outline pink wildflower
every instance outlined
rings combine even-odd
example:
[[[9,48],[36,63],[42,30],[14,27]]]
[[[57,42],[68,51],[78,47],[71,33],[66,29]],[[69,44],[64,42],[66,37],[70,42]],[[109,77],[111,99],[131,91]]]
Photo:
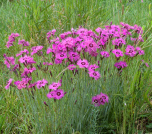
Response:
[[[81,68],[88,68],[89,66],[89,64],[87,60],[85,59],[81,60],[80,58],[77,63],[77,65]]]
[[[9,81],[8,80],[6,87],[5,85],[5,89],[9,89],[9,87],[11,84],[13,80],[14,79],[10,78]]]
[[[111,55],[108,54],[110,53],[106,51],[101,51],[100,53],[103,57],[107,58]]]
[[[95,64],[92,64],[94,65],[90,65],[88,68],[88,71],[93,71],[97,68],[99,68],[99,66]]]
[[[47,80],[44,79],[42,80],[37,81],[37,85],[36,83],[38,89],[41,89],[39,88],[43,87],[48,83]]]
[[[115,49],[111,52],[114,53],[117,58],[122,57],[123,56],[123,52],[119,49]]]
[[[57,90],[60,85],[61,87],[61,83],[59,81],[58,83],[54,82],[50,85],[49,84],[49,89]]]
[[[88,72],[90,77],[92,77],[96,80],[97,80],[101,77],[99,71],[92,71],[94,70]]]
[[[24,40],[19,40],[18,44],[20,45],[21,44],[24,46],[29,46],[29,42],[27,40],[27,42]]]

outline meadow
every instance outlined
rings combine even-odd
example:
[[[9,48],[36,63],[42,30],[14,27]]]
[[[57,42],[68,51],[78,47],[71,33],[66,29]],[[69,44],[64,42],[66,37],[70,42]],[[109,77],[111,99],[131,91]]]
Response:
[[[0,88],[0,132],[6,134],[20,133],[41,134],[92,134],[139,134],[152,133],[152,59],[152,33],[152,0],[125,0],[1,0],[0,3]],[[78,32],[82,28],[89,30],[97,41],[96,35],[101,34],[99,27],[103,30],[107,26],[108,28],[115,25],[125,29],[121,24],[122,22],[131,26],[137,25],[141,27],[143,31],[142,37],[143,41],[135,42],[130,42],[130,35],[126,36],[126,42],[124,46],[119,47],[124,53],[128,44],[140,47],[144,50],[144,54],[139,53],[135,56],[128,58],[127,54],[117,57],[111,49],[115,49],[112,44],[112,39],[108,35],[107,47],[101,47],[101,50],[107,51],[111,54],[109,58],[101,54],[95,57],[87,48],[83,49],[85,53],[80,53],[81,60],[72,61],[73,59],[64,60],[61,64],[53,58],[55,57],[52,47],[51,40],[59,41],[56,37],[60,37],[60,41],[65,41],[67,36],[76,38]],[[36,64],[29,66],[35,67],[35,71],[26,75],[23,67],[29,67],[27,64],[21,61],[17,62],[19,58],[16,54],[19,54],[23,47],[34,54],[32,55]],[[93,72],[101,75],[95,78],[87,69],[88,67],[81,66],[78,62],[82,61],[82,57],[88,60],[90,65],[95,64],[99,66],[94,66],[99,71]],[[17,82],[24,78],[23,76],[32,76],[32,83],[38,81],[32,88],[25,87],[19,87]],[[19,64],[19,70],[14,71],[3,63],[9,57],[13,56],[16,59],[16,64]],[[50,85],[54,82],[58,84],[62,87],[56,90],[62,94],[61,98],[56,98],[51,94],[54,94]],[[102,93],[108,96],[104,103],[92,103],[93,97]],[[7,48],[6,45],[9,39],[14,39],[14,45]],[[15,83],[6,89],[7,82],[11,77]],[[18,44],[18,40],[24,40],[29,42],[29,46],[22,43]],[[116,63],[120,60],[127,63],[120,67]],[[35,46],[42,46],[43,50],[35,51]],[[70,71],[68,67],[69,62],[75,65]],[[80,32],[79,34],[82,38],[81,43],[87,39]],[[135,36],[137,36],[137,30],[132,29],[131,33]],[[21,36],[16,35],[15,41],[12,33],[17,33]],[[45,84],[41,86],[43,79],[47,80]],[[68,36],[67,31],[72,32]],[[50,66],[47,62],[52,62]],[[141,30],[138,34],[141,35]],[[101,51],[97,50],[98,54]],[[21,54],[21,57],[26,56]],[[59,89],[64,89],[64,92]],[[78,48],[74,46],[76,50]]]

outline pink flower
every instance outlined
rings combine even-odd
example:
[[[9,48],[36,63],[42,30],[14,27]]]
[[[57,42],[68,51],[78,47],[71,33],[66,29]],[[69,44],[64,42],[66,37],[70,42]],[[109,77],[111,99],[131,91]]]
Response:
[[[102,100],[103,98],[103,102],[107,102],[108,104],[109,99],[107,95],[102,93],[103,92],[100,93]]]
[[[96,80],[97,80],[101,77],[99,71],[90,71],[88,72],[90,77],[92,77]]]
[[[117,46],[121,46],[122,44],[126,44],[125,40],[121,38],[117,39],[117,38],[114,40],[112,40],[112,44]]]
[[[8,48],[11,46],[13,46],[13,41],[8,41],[6,45],[7,49]]]
[[[88,71],[93,71],[97,68],[99,68],[99,66],[95,64],[92,64],[94,65],[90,65],[88,68]]]
[[[5,56],[4,57],[5,59],[4,64],[8,67],[6,68],[10,68],[11,65],[15,65],[15,61],[14,57],[7,57],[6,54],[4,54]]]
[[[27,64],[31,64],[36,63],[33,59],[34,58],[26,55],[25,56],[20,58],[18,61],[21,63]]]
[[[81,60],[80,58],[77,63],[77,65],[81,68],[88,68],[89,66],[89,64],[87,60],[85,59]]]
[[[63,52],[59,53],[57,53],[56,56],[56,58],[60,60],[65,60],[63,59],[67,58],[67,53]]]
[[[24,46],[29,46],[29,42],[27,40],[27,42],[24,40],[19,40],[18,44],[20,45],[21,44]]]
[[[49,84],[49,89],[57,90],[60,85],[61,87],[61,83],[59,81],[58,83],[54,82],[50,85]]]
[[[16,37],[21,36],[17,33],[13,33],[9,36],[8,40],[9,38],[9,41],[14,42]]]
[[[5,89],[9,89],[9,87],[13,80],[14,79],[10,78],[9,81],[8,80],[6,87],[5,85]]]
[[[28,88],[31,88],[36,86],[34,85],[38,84],[36,82],[34,83],[29,84]]]
[[[47,80],[44,79],[42,80],[37,81],[37,85],[36,83],[38,89],[41,89],[39,88],[43,87],[48,83]]]
[[[103,57],[107,58],[111,55],[108,54],[110,53],[106,51],[101,51],[100,53]]]
[[[52,49],[50,48],[48,48],[46,52],[48,55],[51,51],[52,53]]]
[[[55,90],[54,99],[58,99],[58,100],[64,97],[65,94],[63,90],[61,89],[57,89],[59,90]]]
[[[74,70],[76,67],[76,65],[72,64],[71,63],[68,67],[69,70]]]
[[[92,104],[94,104],[96,106],[104,105],[107,101],[107,104],[109,99],[108,96],[105,94],[101,93],[97,95],[92,97]]]
[[[68,57],[72,62],[75,61],[79,60],[80,58],[79,54],[76,52],[69,52],[68,55],[69,53],[69,57]]]
[[[115,49],[111,52],[114,53],[117,58],[119,58],[121,56],[122,57],[123,56],[123,52],[119,49]]]
[[[19,89],[26,88],[27,82],[28,81],[15,81],[14,83],[17,87]]]
[[[22,50],[24,51],[20,51],[20,53],[16,54],[16,58],[17,57],[23,54],[24,53],[29,54],[29,51],[26,49]]]
[[[62,89],[57,89],[59,90],[54,90],[48,93],[47,96],[49,99],[54,98],[54,99],[58,99],[58,100],[64,97],[65,93]]]
[[[39,51],[43,49],[43,46],[35,46],[31,48],[32,52],[31,51],[31,55],[33,55]]]
[[[135,56],[137,52],[136,52],[134,47],[130,45],[128,45],[126,49],[126,53],[125,54],[131,57],[134,57]]]
[[[114,66],[118,68],[119,69],[124,68],[128,66],[126,62],[122,61],[118,62],[116,62]]]
[[[140,47],[136,47],[136,51],[140,54],[138,55],[144,55],[144,50],[140,50],[142,49]]]

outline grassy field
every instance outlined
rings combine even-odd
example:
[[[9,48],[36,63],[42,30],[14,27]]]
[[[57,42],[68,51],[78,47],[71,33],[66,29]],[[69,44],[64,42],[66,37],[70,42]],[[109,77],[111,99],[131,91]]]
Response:
[[[144,0],[144,3],[139,0],[11,0],[0,0],[0,64],[1,62],[0,71],[0,129],[1,133],[25,133],[56,134],[60,133],[67,134],[105,134],[133,134],[152,133],[152,83],[151,85],[152,75],[152,54],[151,52],[152,48],[151,44],[152,36],[152,0]],[[105,25],[109,25],[110,23],[118,25],[121,21],[133,26],[136,24],[142,27],[144,31],[144,42],[139,45],[144,47],[145,55],[137,57],[130,62],[130,66],[122,73],[122,77],[118,76],[116,71],[113,66],[114,61],[110,60],[109,61],[103,60],[100,72],[102,76],[106,75],[106,81],[103,76],[99,81],[94,81],[85,74],[85,70],[79,70],[79,74],[74,77],[70,71],[65,71],[65,73],[62,77],[63,78],[62,87],[67,93],[63,99],[55,102],[52,100],[47,99],[46,95],[48,92],[48,88],[37,90],[35,91],[33,100],[31,93],[24,89],[20,90],[12,87],[8,90],[4,88],[9,78],[12,77],[17,81],[17,77],[8,70],[4,64],[3,54],[5,53],[10,56],[14,56],[20,49],[18,45],[7,49],[5,45],[8,40],[8,36],[12,33],[20,33],[20,39],[24,39],[30,42],[30,47],[41,45],[45,47],[48,47],[46,36],[47,32],[53,29],[57,30],[57,36],[61,33],[71,30],[71,28],[77,28],[80,26],[94,31],[98,27],[104,28]],[[53,77],[52,77],[41,70],[38,75],[34,74],[34,80],[46,78],[50,84],[54,81],[60,80],[60,77],[56,78],[56,77],[66,66],[56,65],[49,69],[52,71]],[[109,103],[99,107],[94,107],[91,103],[91,97],[101,92],[107,93],[110,99]],[[145,66],[140,62],[143,60],[149,64],[149,68]],[[37,61],[40,61],[41,59],[35,57]],[[44,100],[48,105],[49,106],[44,105]],[[110,70],[106,71],[108,67]]]

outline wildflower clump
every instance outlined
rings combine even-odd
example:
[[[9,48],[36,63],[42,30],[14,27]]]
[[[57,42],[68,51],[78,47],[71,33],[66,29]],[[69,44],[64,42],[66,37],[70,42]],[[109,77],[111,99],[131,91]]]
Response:
[[[91,79],[100,81],[101,76],[100,71],[102,71],[102,65],[100,65],[101,61],[110,58],[112,58],[115,63],[113,65],[118,72],[122,72],[125,68],[129,66],[128,61],[132,58],[140,55],[144,55],[144,50],[139,46],[140,42],[144,41],[142,37],[143,31],[141,27],[136,25],[131,26],[122,22],[121,21],[120,25],[113,25],[111,24],[102,28],[98,27],[95,31],[89,30],[85,28],[80,27],[77,30],[72,28],[71,31],[65,32],[60,34],[58,38],[56,35],[56,30],[54,29],[47,33],[48,47],[44,46],[34,46],[29,49],[30,43],[24,40],[19,40],[18,44],[22,50],[18,53],[17,53],[15,59],[13,56],[9,57],[4,53],[4,63],[10,71],[14,72],[18,79],[14,84],[18,89],[36,89],[47,88],[48,90],[47,98],[52,99],[50,98],[58,99],[58,100],[64,97],[66,93],[60,87],[62,86],[61,82],[54,82],[52,80],[49,86],[50,80],[42,77],[40,81],[37,77],[33,79],[33,72],[45,71],[45,74],[49,74],[53,77],[51,71],[47,68],[58,64],[62,66],[66,66],[70,70],[71,70],[74,76],[78,74],[78,68],[86,70],[84,73],[88,73],[88,77],[91,77]],[[92,103],[96,106],[104,105],[105,103],[109,101],[109,97],[105,93],[101,93],[92,98]],[[19,36],[19,33],[12,33],[9,37],[6,47],[8,48],[13,46]],[[5,88],[8,89],[12,84],[13,79],[11,77]],[[41,57],[37,62],[36,57]],[[94,57],[95,60],[90,60]]]

